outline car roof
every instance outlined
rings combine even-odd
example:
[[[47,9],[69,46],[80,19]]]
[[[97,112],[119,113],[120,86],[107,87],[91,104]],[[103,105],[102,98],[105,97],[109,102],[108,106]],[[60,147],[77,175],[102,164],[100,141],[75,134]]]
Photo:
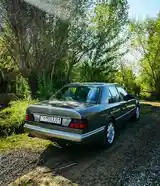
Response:
[[[98,82],[74,82],[76,83],[71,83],[65,86],[97,86],[98,87],[103,86],[116,85],[118,84],[116,83],[112,83]]]

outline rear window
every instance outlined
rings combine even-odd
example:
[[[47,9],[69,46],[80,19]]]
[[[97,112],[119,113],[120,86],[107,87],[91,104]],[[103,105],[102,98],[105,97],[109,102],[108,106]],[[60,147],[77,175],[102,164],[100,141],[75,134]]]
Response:
[[[65,87],[58,92],[53,97],[52,95],[51,100],[56,99],[64,101],[75,101],[82,102],[93,103],[97,103],[99,94],[99,90],[100,91],[98,87],[90,86],[67,86],[69,87]]]

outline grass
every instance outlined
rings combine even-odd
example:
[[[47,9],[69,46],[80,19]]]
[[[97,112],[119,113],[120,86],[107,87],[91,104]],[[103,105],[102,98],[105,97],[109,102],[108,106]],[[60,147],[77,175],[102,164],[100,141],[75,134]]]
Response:
[[[154,110],[154,108],[159,107],[160,107],[160,102],[152,102],[148,101],[150,102],[146,101],[141,101],[140,103],[141,111],[141,115],[145,115],[153,112]]]
[[[145,115],[152,112],[152,106],[148,105],[150,106],[145,105],[141,105],[140,111],[141,113],[141,115]]]
[[[14,135],[4,138],[0,138],[0,153],[3,153],[7,151],[18,149],[30,149],[36,151],[40,150],[47,147],[47,146],[52,143],[49,141],[36,138],[31,138],[27,136],[29,135],[25,134],[17,134],[19,135]]]
[[[40,171],[36,169],[32,171],[13,182],[8,185],[11,186],[39,186],[37,185],[44,186],[77,186],[79,185],[66,178],[60,175],[54,175],[54,177],[52,173],[49,173],[45,174]]]

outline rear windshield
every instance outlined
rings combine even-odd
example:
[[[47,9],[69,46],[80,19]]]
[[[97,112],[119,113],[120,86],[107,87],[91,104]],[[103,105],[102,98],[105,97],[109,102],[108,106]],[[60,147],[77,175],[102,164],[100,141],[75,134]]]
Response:
[[[99,94],[99,89],[98,87],[88,86],[68,86],[70,87],[65,87],[58,92],[53,96],[52,96],[51,100],[55,99],[67,101],[75,101],[82,102],[93,103],[97,103],[98,98]]]

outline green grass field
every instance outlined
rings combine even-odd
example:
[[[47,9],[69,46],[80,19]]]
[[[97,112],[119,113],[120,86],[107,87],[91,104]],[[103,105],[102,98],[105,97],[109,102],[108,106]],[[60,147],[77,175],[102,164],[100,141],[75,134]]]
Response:
[[[0,138],[0,153],[3,153],[10,150],[21,149],[30,149],[35,151],[40,150],[47,147],[47,146],[52,143],[49,141],[36,138],[31,138],[27,136],[29,135],[25,134],[20,134],[16,135],[12,135],[8,137],[4,138]]]

